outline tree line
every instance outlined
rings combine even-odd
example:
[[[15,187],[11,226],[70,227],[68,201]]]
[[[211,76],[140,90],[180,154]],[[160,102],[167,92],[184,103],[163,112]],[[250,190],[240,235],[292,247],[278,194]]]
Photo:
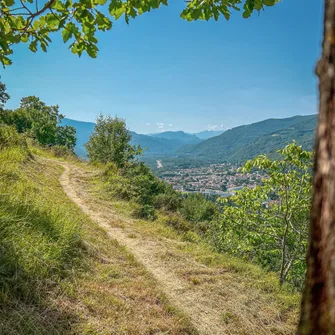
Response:
[[[36,96],[31,96],[25,97],[20,100],[19,108],[15,109],[3,109],[4,105],[10,97],[6,91],[6,86],[2,83],[0,83],[0,100],[1,104],[0,109],[0,124],[6,125],[14,128],[20,134],[25,134],[43,146],[60,146],[72,151],[76,144],[76,129],[71,126],[62,126],[61,123],[64,116],[59,111],[59,106],[48,106]]]

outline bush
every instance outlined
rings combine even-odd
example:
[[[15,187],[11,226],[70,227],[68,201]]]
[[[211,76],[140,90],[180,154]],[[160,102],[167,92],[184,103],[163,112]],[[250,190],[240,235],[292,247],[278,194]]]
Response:
[[[75,155],[72,150],[67,147],[59,145],[55,145],[50,148],[51,151],[55,157],[68,157],[75,156]]]
[[[38,98],[33,96],[29,96],[21,99],[19,108],[15,110],[8,110],[0,109],[0,123],[2,123],[14,127],[18,133],[25,133],[42,145],[48,146],[51,145],[61,145],[73,150],[76,144],[76,129],[71,126],[60,126],[59,124],[64,117],[63,115],[59,113],[59,106],[48,106]]]
[[[19,135],[14,127],[9,126],[0,124],[0,147],[1,151],[2,149],[15,146],[26,145],[24,139],[21,139],[20,135]]]
[[[212,220],[214,216],[217,211],[217,205],[212,202],[207,200],[203,195],[199,194],[191,194],[183,201],[181,210],[180,211],[184,218],[190,221],[195,223],[199,223],[208,222]]]
[[[124,200],[130,201],[135,195],[131,182],[129,179],[119,175],[120,174],[112,174],[108,176],[106,183],[106,187],[111,196],[117,199]]]
[[[164,224],[172,227],[178,231],[183,232],[187,232],[191,230],[191,226],[189,222],[187,222],[184,218],[177,214],[169,214],[169,215],[162,218],[162,223]]]
[[[150,205],[144,204],[132,203],[132,216],[142,219],[154,220],[156,219],[156,215],[154,207]]]
[[[176,211],[180,208],[182,204],[183,198],[181,194],[174,191],[171,185],[166,185],[165,188],[165,192],[157,195],[155,201],[155,207],[159,209],[162,209],[166,211]]]
[[[118,168],[116,164],[112,162],[108,162],[104,167],[103,172],[103,176],[106,177],[110,177],[115,175],[118,174]]]
[[[113,118],[109,116],[104,117],[102,114],[97,118],[94,130],[90,137],[89,141],[85,145],[89,159],[94,162],[95,161],[107,164],[105,163],[114,162],[118,167],[122,167],[129,162],[133,161],[136,156],[142,154],[142,150],[139,146],[137,147],[130,144],[131,136],[131,132],[126,127],[125,119],[121,119],[116,116]]]
[[[155,216],[155,198],[165,190],[165,185],[158,178],[154,176],[150,169],[142,163],[134,163],[126,164],[122,169],[118,169],[115,163],[108,163],[103,174],[106,179],[106,185],[107,189],[114,198],[130,201],[131,200],[139,205],[135,209],[134,207],[133,215],[140,218],[146,218],[153,219]]]

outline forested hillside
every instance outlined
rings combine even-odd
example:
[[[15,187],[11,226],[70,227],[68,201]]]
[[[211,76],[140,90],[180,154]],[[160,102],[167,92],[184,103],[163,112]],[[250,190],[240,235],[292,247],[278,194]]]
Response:
[[[193,134],[195,135],[199,138],[205,140],[215,136],[217,136],[223,133],[225,130],[216,131],[212,130],[207,130]]]
[[[296,116],[284,119],[270,119],[259,122],[230,129],[218,136],[209,139],[191,148],[187,152],[183,151],[178,152],[181,155],[186,154],[204,159],[213,162],[219,162],[223,161],[234,162],[241,162],[254,157],[259,154],[268,154],[272,153],[294,140],[308,150],[312,149],[314,141],[314,136],[316,124],[316,115],[310,115],[308,116]]]
[[[202,142],[202,140],[194,134],[188,134],[182,131],[165,131],[165,132],[154,134],[149,135],[156,138],[161,138],[171,140],[177,140],[186,144],[196,144]]]

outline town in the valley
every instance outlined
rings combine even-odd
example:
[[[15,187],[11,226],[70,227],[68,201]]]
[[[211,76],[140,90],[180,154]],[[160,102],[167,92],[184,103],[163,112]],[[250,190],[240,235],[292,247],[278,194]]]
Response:
[[[161,171],[159,174],[160,178],[172,185],[175,190],[187,193],[200,193],[211,196],[214,195],[225,197],[233,195],[236,191],[245,187],[249,187],[253,188],[260,183],[264,175],[257,171],[248,173],[242,173],[237,169],[241,166],[228,163],[224,163],[222,164],[213,164],[209,166]]]

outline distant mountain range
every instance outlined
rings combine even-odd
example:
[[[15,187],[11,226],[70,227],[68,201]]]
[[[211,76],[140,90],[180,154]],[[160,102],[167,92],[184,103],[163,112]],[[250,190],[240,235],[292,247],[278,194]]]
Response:
[[[152,137],[178,141],[184,144],[197,144],[203,141],[195,134],[188,134],[182,131],[165,131],[167,132],[163,132],[150,135]]]
[[[145,154],[146,156],[167,155],[175,154],[179,149],[200,143],[202,140],[195,134],[189,134],[182,131],[168,131],[159,133],[147,135],[131,132],[132,136],[132,144],[139,145],[143,148],[146,148]],[[75,150],[76,154],[80,157],[86,157],[86,152],[84,144],[88,142],[91,133],[94,129],[94,123],[80,121],[64,118],[62,121],[62,125],[67,125],[75,127],[77,132],[77,144]],[[201,137],[204,132],[207,138],[218,135],[218,132],[214,131],[206,131],[199,133]]]
[[[132,132],[132,143],[148,149],[145,152],[145,157],[161,158],[166,157],[197,159],[210,163],[219,162],[240,162],[254,157],[259,154],[270,154],[274,152],[294,140],[308,150],[313,148],[315,128],[317,119],[316,115],[310,115],[306,116],[295,116],[290,118],[280,119],[270,119],[247,125],[236,127],[223,132],[207,131],[195,134],[188,134],[182,131],[169,131],[155,134],[145,135]],[[64,119],[62,123],[65,125],[70,125],[75,127],[77,131],[77,145],[75,149],[78,156],[82,157],[86,157],[86,153],[84,145],[88,140],[91,132],[94,128],[94,123],[78,121],[69,119]]]

